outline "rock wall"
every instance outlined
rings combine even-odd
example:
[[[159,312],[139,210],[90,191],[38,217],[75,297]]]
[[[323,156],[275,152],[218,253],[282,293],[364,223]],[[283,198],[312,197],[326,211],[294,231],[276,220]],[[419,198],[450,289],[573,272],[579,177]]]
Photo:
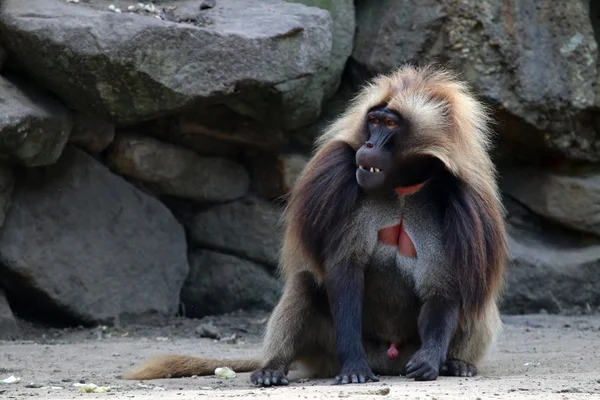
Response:
[[[289,191],[307,161],[314,138],[367,78],[409,62],[442,61],[460,73],[496,112],[498,139],[496,154],[508,216],[512,256],[503,308],[510,313],[590,311],[600,307],[600,216],[600,119],[598,94],[597,5],[582,1],[507,2],[464,0],[401,1],[337,0],[245,0],[242,8],[236,0],[157,1],[140,7],[137,1],[115,0],[112,11],[104,0],[3,0],[0,8],[0,324],[7,338],[19,331],[10,310],[23,317],[73,323],[159,322],[179,312],[194,317],[246,308],[271,309],[282,290],[275,274],[279,252],[282,197]]]

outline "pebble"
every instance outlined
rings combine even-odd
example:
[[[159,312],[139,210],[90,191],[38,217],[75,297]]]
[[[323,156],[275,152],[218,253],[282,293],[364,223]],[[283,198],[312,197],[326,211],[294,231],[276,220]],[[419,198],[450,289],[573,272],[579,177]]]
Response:
[[[204,337],[214,339],[220,339],[221,337],[220,333],[217,327],[215,326],[211,323],[205,323],[200,325],[196,328],[196,332],[200,337]]]
[[[201,11],[202,10],[209,9],[211,8],[214,8],[216,4],[216,0],[203,0],[199,7]]]

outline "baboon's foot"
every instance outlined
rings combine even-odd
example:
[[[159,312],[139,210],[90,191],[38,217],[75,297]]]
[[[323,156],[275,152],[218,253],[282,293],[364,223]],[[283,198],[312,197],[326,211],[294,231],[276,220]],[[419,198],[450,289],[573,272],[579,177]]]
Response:
[[[472,377],[477,375],[477,368],[473,365],[469,363],[456,359],[447,359],[440,370],[440,375],[447,376],[468,377]]]
[[[286,376],[286,371],[282,368],[273,368],[267,367],[256,371],[251,374],[251,382],[255,385],[268,387],[269,386],[284,386],[290,384]]]

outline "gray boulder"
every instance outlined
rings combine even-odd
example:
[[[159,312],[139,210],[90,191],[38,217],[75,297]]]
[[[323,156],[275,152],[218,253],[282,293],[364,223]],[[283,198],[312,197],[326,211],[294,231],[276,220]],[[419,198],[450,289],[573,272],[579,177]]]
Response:
[[[69,143],[93,153],[101,152],[107,148],[113,140],[115,136],[115,127],[114,125],[94,116],[80,113],[74,113],[73,118],[73,128],[69,139]]]
[[[353,97],[357,94],[357,90],[365,81],[359,76],[356,83],[353,80],[352,73],[348,73],[342,81],[338,89],[334,95],[323,104],[322,112],[317,120],[309,125],[287,133],[287,137],[289,140],[288,149],[302,150],[307,154],[311,153],[314,148],[316,138],[323,134],[327,129],[344,111]]]
[[[21,332],[16,320],[14,316],[4,292],[1,288],[0,291],[0,340],[12,340],[17,338]]]
[[[591,123],[591,113],[595,102],[594,83],[596,79],[598,50],[588,11],[583,1],[558,1],[550,0],[515,2],[484,0],[401,1],[387,0],[380,2],[361,0],[357,2],[357,21],[358,29],[352,59],[367,71],[373,73],[388,71],[406,62],[447,61],[491,104],[499,110],[500,131],[522,154],[539,153],[540,149],[550,149],[572,158],[593,161],[600,161],[600,141]]]
[[[226,106],[213,105],[182,113],[176,117],[175,127],[172,128],[174,137],[185,135],[190,138],[190,143],[200,137],[206,137],[234,145],[258,149],[277,149],[289,142],[287,135],[279,128],[266,126],[249,118],[237,114]]]
[[[22,301],[37,299],[37,307],[44,307],[44,312],[50,312],[83,323],[156,322],[176,313],[179,303],[179,294],[189,269],[186,256],[187,246],[183,227],[178,224],[168,209],[157,200],[142,193],[84,152],[69,146],[55,165],[29,170],[17,179],[13,200],[0,237],[0,280],[5,288]]]
[[[43,91],[30,84],[17,79],[8,79],[0,76],[0,159],[13,163],[29,166],[40,166],[54,163],[60,155],[68,139],[72,124],[69,111]]]
[[[442,50],[438,43],[441,39],[445,18],[444,5],[450,0],[403,0],[399,2],[395,0],[384,0],[377,2],[366,0],[356,0],[356,23],[357,27],[352,59],[372,73],[388,72],[408,62],[422,61],[418,58],[431,58],[437,56]]]
[[[273,270],[278,264],[281,230],[280,220],[282,209],[266,201],[255,198],[245,198],[237,201],[213,207],[203,212],[198,213],[190,222],[189,230],[191,242],[196,246],[203,247],[238,256],[266,266]]]
[[[252,191],[263,198],[271,200],[283,200],[284,196],[291,191],[307,163],[309,158],[305,155],[292,153],[278,154],[274,154],[256,153],[250,159],[250,169],[252,180]]]
[[[591,172],[576,174],[557,171],[558,172],[547,171],[537,167],[521,167],[507,168],[502,170],[502,187],[507,194],[537,214],[550,219],[564,226],[574,230],[600,235],[600,175],[596,172]]]
[[[274,95],[275,101],[284,101],[284,97],[277,85],[316,74],[323,69],[330,58],[332,43],[332,22],[328,13],[317,8],[275,0],[245,0],[242,8],[237,0],[219,0],[214,7],[200,10],[200,0],[169,2],[176,10],[162,12],[162,19],[134,12],[115,13],[108,10],[106,1],[93,1],[89,3],[69,4],[61,0],[4,0],[0,8],[0,41],[31,74],[60,96],[73,109],[91,112],[110,121],[133,122],[175,112],[200,101],[222,101],[260,90]],[[33,9],[37,17],[30,18]]]
[[[510,232],[509,245],[512,253],[511,264],[508,270],[506,287],[501,308],[503,312],[511,314],[536,313],[543,309],[551,313],[568,312],[600,308],[600,276],[598,272],[600,265],[600,243],[596,240],[586,244],[579,238],[559,231],[548,229],[535,229],[523,227],[513,227]]]
[[[339,85],[346,62],[352,52],[355,26],[355,12],[353,0],[331,0],[327,1],[311,0],[284,0],[291,3],[301,3],[308,6],[321,8],[329,12],[333,21],[332,44],[329,59],[322,68],[313,75],[280,83],[274,87],[276,91],[282,93],[281,107],[277,107],[278,102],[270,100],[267,104],[259,99],[253,99],[249,101],[228,101],[229,106],[243,114],[250,115],[256,119],[265,122],[272,122],[274,118],[280,120],[279,124],[286,130],[298,129],[317,119],[323,106],[323,101],[332,97]]]
[[[311,84],[315,87],[311,89],[315,91],[322,90],[323,96],[315,96],[315,101],[320,103],[323,98],[328,99],[333,96],[338,88],[341,81],[341,76],[347,60],[351,55],[354,43],[355,25],[355,13],[354,0],[330,0],[326,1],[316,0],[284,0],[291,3],[301,3],[308,6],[322,8],[330,13],[332,21],[332,47],[329,61],[317,75],[312,80]]]
[[[206,250],[194,250],[189,254],[190,266],[190,272],[181,293],[181,298],[187,317],[202,317],[206,315],[227,313],[242,309],[254,309],[270,311],[278,301],[281,291],[280,283],[260,266],[234,256]]]
[[[121,174],[135,178],[147,183],[154,188],[162,193],[177,197],[187,198],[203,202],[224,202],[234,200],[245,195],[250,187],[250,180],[248,172],[242,165],[226,158],[201,156],[191,150],[159,141],[155,139],[131,134],[119,134],[109,151],[107,159],[110,167]]]
[[[128,126],[129,131],[138,133],[145,136],[150,136],[165,142],[170,143],[193,150],[200,155],[219,156],[225,156],[234,158],[242,153],[246,147],[226,140],[198,132],[201,128],[196,131],[192,130],[185,133],[179,125],[181,119],[181,115],[155,119]],[[224,119],[223,124],[229,121]]]

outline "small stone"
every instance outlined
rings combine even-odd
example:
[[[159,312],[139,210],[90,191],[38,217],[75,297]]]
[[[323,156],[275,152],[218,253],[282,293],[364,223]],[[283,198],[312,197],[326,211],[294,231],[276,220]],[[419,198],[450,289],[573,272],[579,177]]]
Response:
[[[196,332],[200,337],[204,337],[214,339],[220,339],[221,337],[218,328],[211,323],[205,323],[200,325],[196,328]]]
[[[216,0],[203,0],[199,6],[200,10],[210,9],[215,7],[216,3]]]
[[[231,335],[224,337],[221,338],[220,341],[229,344],[234,344],[238,343],[238,337],[236,333],[231,334]]]
[[[44,386],[41,384],[37,384],[33,382],[32,382],[24,386],[27,388],[34,388],[34,389],[38,388],[42,388]],[[75,1],[69,1],[72,2],[77,2]]]

